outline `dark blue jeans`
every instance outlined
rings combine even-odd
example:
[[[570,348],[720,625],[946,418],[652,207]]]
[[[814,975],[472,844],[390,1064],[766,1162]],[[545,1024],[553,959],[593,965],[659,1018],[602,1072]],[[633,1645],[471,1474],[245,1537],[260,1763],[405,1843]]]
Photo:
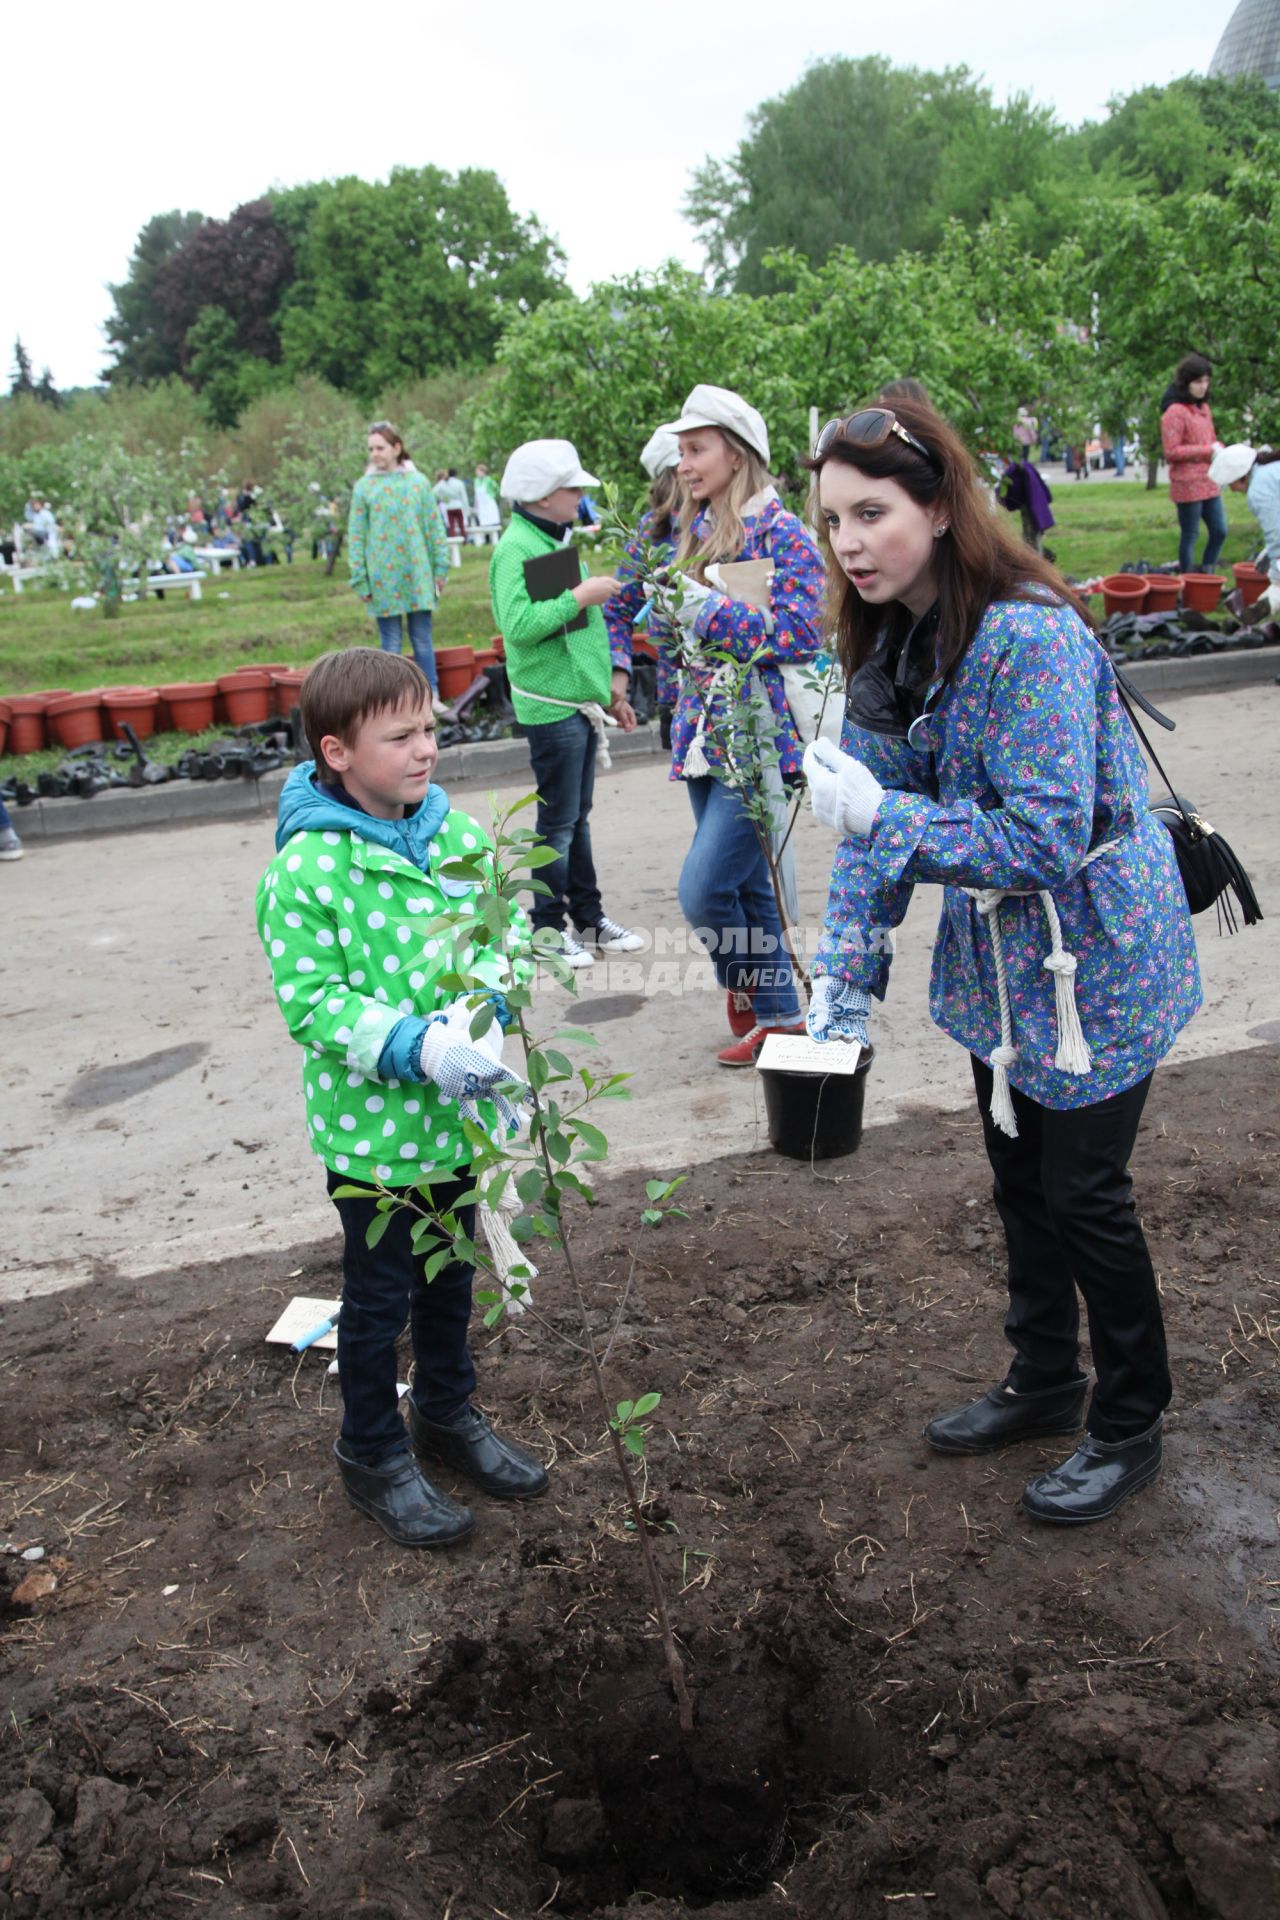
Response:
[[[576,711],[563,720],[526,727],[530,757],[538,791],[537,831],[560,857],[538,870],[537,875],[551,890],[549,894],[536,894],[530,911],[533,927],[564,930],[566,909],[579,930],[596,927],[604,915],[592,854],[589,821],[593,798],[597,739],[589,722]]]
[[[997,1128],[989,1112],[993,1081],[991,1070],[975,1057],[972,1062],[987,1153],[994,1175],[994,1196],[1007,1241],[1009,1305],[1004,1332],[1016,1352],[1008,1376],[1016,1391],[1034,1391],[1070,1378],[1078,1369],[1079,1293],[1084,1297],[1096,1383],[1086,1423],[1090,1435],[1110,1443],[1145,1432],[1169,1403],[1172,1391],[1159,1293],[1148,1248],[1134,1203],[1128,1166],[1152,1076],[1099,1103],[1069,1110],[1046,1109],[1015,1088],[1011,1091],[1019,1135],[1013,1139]]]
[[[1221,495],[1207,500],[1176,503],[1180,530],[1179,567],[1184,573],[1196,571],[1212,572],[1225,541],[1228,532],[1225,509]],[[1195,545],[1202,514],[1208,537],[1200,569],[1195,566]]]
[[[473,1268],[451,1262],[428,1283],[422,1274],[425,1255],[414,1254],[410,1232],[418,1214],[398,1207],[376,1248],[367,1247],[366,1232],[376,1215],[375,1198],[334,1200],[344,1232],[342,1305],[338,1328],[338,1369],[344,1404],[341,1437],[349,1454],[368,1464],[405,1449],[409,1440],[398,1408],[396,1343],[409,1320],[414,1362],[413,1400],[425,1418],[443,1422],[459,1411],[475,1389],[476,1379],[468,1344]],[[442,1212],[465,1187],[453,1181],[432,1186],[432,1205]],[[469,1237],[474,1235],[474,1208],[463,1208],[458,1217]],[[351,1183],[347,1177],[327,1169],[328,1191]]]
[[[756,1021],[763,1026],[795,1025],[802,1016],[768,870],[752,824],[738,794],[709,775],[685,781],[697,827],[679,878],[679,900],[684,916],[710,954],[721,986],[753,992]]]
[[[425,674],[434,694],[438,694],[438,679],[433,647],[433,616],[431,610],[417,609],[403,615],[375,616],[382,650],[398,654],[402,651],[402,621],[407,620],[411,648],[415,661]]]

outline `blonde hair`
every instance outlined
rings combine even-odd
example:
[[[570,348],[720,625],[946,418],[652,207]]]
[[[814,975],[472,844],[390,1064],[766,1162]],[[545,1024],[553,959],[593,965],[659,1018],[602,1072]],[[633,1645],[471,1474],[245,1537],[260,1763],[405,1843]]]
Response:
[[[656,541],[669,540],[676,528],[689,519],[685,491],[676,466],[670,466],[661,471],[653,480],[649,488],[648,505],[652,518],[651,537]]]
[[[694,538],[691,514],[684,528],[675,563],[699,579],[704,577],[706,566],[719,562],[737,560],[745,544],[744,511],[748,503],[770,484],[770,476],[762,458],[734,433],[722,428],[716,428],[727,448],[739,456],[739,464],[714,514],[708,514],[700,536]]]

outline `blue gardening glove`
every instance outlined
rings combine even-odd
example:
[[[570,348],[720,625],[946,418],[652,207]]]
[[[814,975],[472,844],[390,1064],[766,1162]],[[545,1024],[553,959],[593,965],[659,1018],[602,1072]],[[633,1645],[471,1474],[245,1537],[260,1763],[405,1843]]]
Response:
[[[835,1039],[854,1042],[865,1048],[869,1046],[868,1023],[871,1001],[869,993],[836,976],[825,975],[814,978],[811,999],[806,1018],[807,1033],[813,1041],[824,1042]]]
[[[464,1114],[480,1125],[476,1101],[482,1098],[494,1101],[499,1120],[509,1136],[518,1131],[522,1121],[521,1105],[528,1086],[502,1064],[503,1025],[501,1012],[478,1039],[472,1040],[469,1028],[478,1008],[463,997],[429,1020],[421,1042],[420,1069],[424,1078],[432,1080],[447,1097],[457,1100]]]
[[[809,787],[814,815],[823,823],[845,837],[870,835],[885,790],[861,761],[843,752],[830,741],[820,737],[807,745],[803,758],[803,771]]]

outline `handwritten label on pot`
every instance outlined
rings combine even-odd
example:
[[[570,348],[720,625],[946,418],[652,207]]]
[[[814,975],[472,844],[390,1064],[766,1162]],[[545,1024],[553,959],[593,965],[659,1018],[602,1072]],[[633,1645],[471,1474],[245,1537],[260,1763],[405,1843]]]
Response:
[[[761,1069],[821,1075],[852,1075],[857,1069],[863,1050],[856,1042],[836,1040],[818,1043],[805,1034],[771,1033],[765,1040],[757,1059],[757,1066]]]

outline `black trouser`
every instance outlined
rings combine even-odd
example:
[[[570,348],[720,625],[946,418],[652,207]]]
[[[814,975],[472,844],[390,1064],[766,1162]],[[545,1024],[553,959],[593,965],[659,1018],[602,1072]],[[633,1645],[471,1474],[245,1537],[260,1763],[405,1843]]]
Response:
[[[1070,1379],[1078,1369],[1079,1291],[1085,1302],[1096,1380],[1087,1420],[1088,1432],[1105,1441],[1121,1440],[1146,1430],[1169,1403],[1172,1391],[1160,1303],[1151,1260],[1133,1201],[1128,1165],[1152,1077],[1097,1104],[1065,1111],[1045,1108],[1016,1089],[1011,1090],[1019,1137],[1010,1139],[991,1120],[992,1071],[975,1057],[972,1062],[987,1152],[995,1175],[994,1196],[1006,1233],[1010,1304],[1004,1330],[1016,1353],[1007,1378],[1015,1390],[1032,1391]]]
[[[438,1247],[429,1243],[423,1256],[414,1253],[410,1232],[419,1215],[407,1207],[393,1208],[387,1229],[374,1249],[367,1246],[366,1231],[377,1215],[374,1195],[367,1199],[334,1199],[344,1230],[344,1282],[338,1330],[338,1369],[344,1404],[341,1433],[346,1450],[357,1460],[370,1464],[409,1445],[398,1405],[396,1342],[410,1321],[414,1363],[413,1399],[424,1417],[444,1421],[464,1407],[477,1383],[467,1341],[472,1302],[472,1267],[450,1262],[428,1283],[423,1274],[424,1258]],[[465,1187],[458,1181],[434,1183],[431,1196],[434,1209],[444,1212]],[[457,1215],[469,1238],[474,1236],[474,1208],[462,1208]],[[352,1183],[346,1176],[327,1170],[328,1191]]]

